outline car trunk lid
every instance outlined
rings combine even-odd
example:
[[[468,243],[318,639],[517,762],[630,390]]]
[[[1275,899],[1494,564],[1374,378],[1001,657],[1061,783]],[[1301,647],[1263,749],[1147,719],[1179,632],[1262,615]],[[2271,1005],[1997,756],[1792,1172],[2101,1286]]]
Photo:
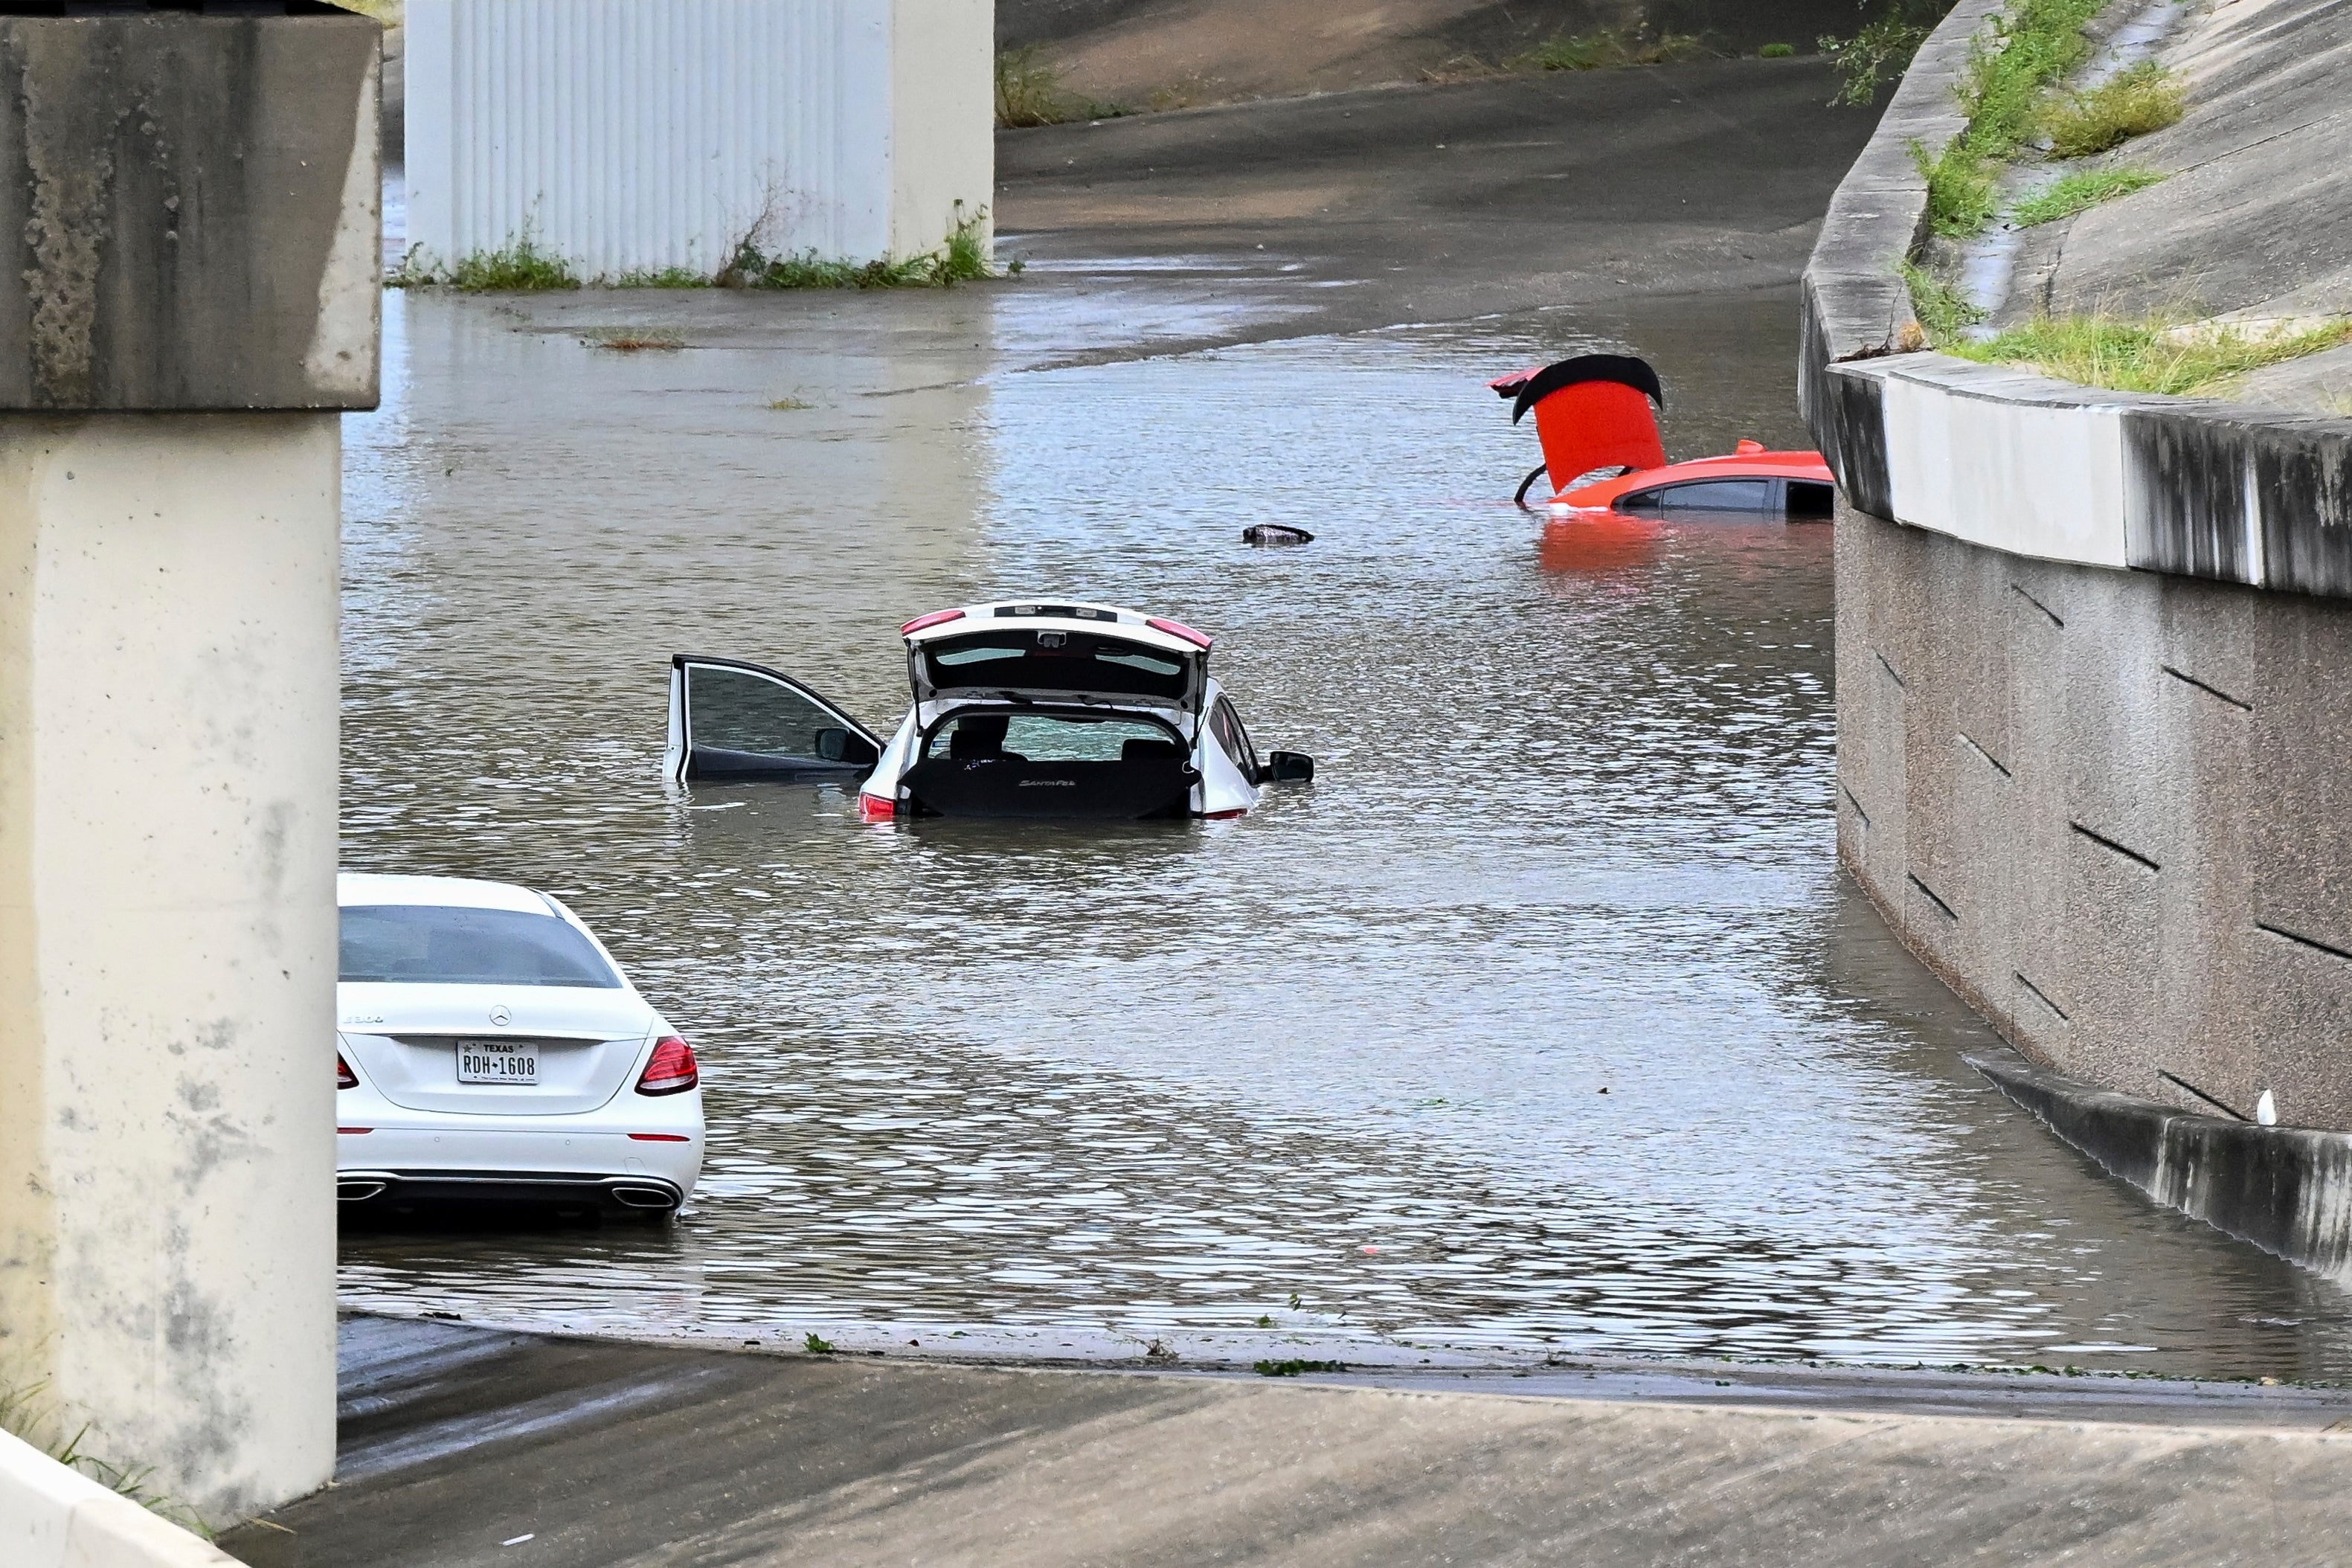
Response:
[[[346,984],[339,987],[340,1039],[371,1085],[394,1105],[415,1110],[508,1115],[560,1114],[596,1109],[623,1089],[651,1034],[655,1016],[650,1006],[630,991],[572,987]],[[500,1058],[500,1070],[527,1057],[535,1067],[535,1082],[467,1082],[461,1070],[461,1056]]]

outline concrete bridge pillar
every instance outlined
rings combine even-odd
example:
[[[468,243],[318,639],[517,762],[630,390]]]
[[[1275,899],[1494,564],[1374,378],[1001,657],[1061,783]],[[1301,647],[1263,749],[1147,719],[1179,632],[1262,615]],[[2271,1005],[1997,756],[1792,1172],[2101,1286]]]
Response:
[[[0,20],[0,1393],[26,1396],[48,1428],[218,1521],[251,1513],[322,1485],[333,1461],[333,1090],[329,1071],[336,956],[339,414],[375,405],[380,276],[376,24],[306,0]]]

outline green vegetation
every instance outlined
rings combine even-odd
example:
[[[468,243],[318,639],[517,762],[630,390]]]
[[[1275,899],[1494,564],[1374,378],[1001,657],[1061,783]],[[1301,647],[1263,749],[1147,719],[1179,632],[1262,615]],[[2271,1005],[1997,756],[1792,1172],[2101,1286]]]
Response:
[[[1915,263],[1906,261],[1900,268],[1911,298],[1915,313],[1932,342],[1939,345],[1958,337],[1963,329],[1984,320],[1984,312],[1967,300],[1954,285]]]
[[[563,258],[540,248],[529,227],[502,249],[474,253],[461,259],[453,267],[444,268],[420,247],[413,247],[386,279],[388,286],[401,288],[446,287],[467,292],[550,291],[577,289],[583,284]]]
[[[2186,87],[2177,74],[2151,59],[2134,64],[2095,89],[2070,96],[2045,113],[2043,125],[2057,157],[2073,158],[2102,153],[2126,141],[2177,123],[2184,111]]]
[[[1982,362],[2024,363],[2055,378],[2122,391],[2194,395],[2223,395],[2249,372],[2352,342],[2352,317],[2317,327],[2289,327],[2264,332],[2187,324],[2160,318],[2135,320],[2094,314],[2071,317],[2040,318],[1980,342],[1951,342],[1939,345],[1956,355]]]
[[[1524,53],[1503,61],[1504,68],[1515,70],[1582,70],[1661,64],[1689,58],[1701,51],[1701,41],[1696,35],[1666,33],[1650,37],[1645,21],[1637,14],[1619,25],[1576,35],[1556,34]]]
[[[1764,58],[1785,58],[1793,57],[1796,51],[1793,45],[1787,43],[1770,43],[1763,46],[1758,51],[1759,57]]]
[[[1288,1360],[1263,1360],[1254,1363],[1254,1369],[1259,1375],[1274,1377],[1287,1377],[1307,1373],[1344,1373],[1348,1370],[1345,1364],[1337,1361],[1292,1359]]]
[[[1119,105],[1094,101],[1064,88],[1060,68],[1045,58],[1041,46],[999,51],[994,61],[994,97],[997,126],[1001,129],[1032,128],[1076,121],[1119,117],[1129,111]]]
[[[807,411],[815,408],[814,403],[793,396],[783,396],[770,401],[765,406],[774,411]]]
[[[152,1468],[125,1468],[85,1451],[81,1446],[88,1434],[87,1424],[64,1438],[59,1414],[40,1384],[28,1387],[0,1388],[0,1427],[51,1458],[179,1526],[210,1541],[214,1532],[193,1508],[149,1486]]]
[[[2159,183],[2165,176],[2146,170],[2132,168],[2075,171],[2065,175],[2046,189],[2019,203],[2011,216],[2019,226],[2032,226],[2070,217],[2102,203]]]
[[[835,1350],[835,1346],[814,1332],[811,1331],[804,1335],[803,1350],[805,1353],[815,1354],[832,1354]]]
[[[1863,108],[1874,102],[1881,91],[1900,79],[1925,40],[1949,10],[1954,0],[1881,0],[1877,10],[1853,37],[1842,39],[1829,35],[1817,39],[1818,48],[1833,61],[1842,78],[1842,87],[1832,102]]]
[[[1919,142],[1910,142],[1910,153],[1926,184],[1926,217],[1933,234],[1962,237],[1975,233],[1991,218],[1995,206],[1996,166],[1970,153],[1960,136],[1948,141],[1940,155],[1932,158]]]
[[[716,279],[720,286],[756,289],[866,289],[918,287],[949,287],[958,282],[983,279],[995,275],[989,263],[985,240],[986,213],[960,218],[937,251],[902,259],[879,258],[864,263],[820,258],[814,250],[783,257],[768,257],[749,236],[739,243],[737,254]]]
[[[1912,150],[1927,186],[1927,218],[1935,234],[1961,238],[1980,229],[1992,216],[1998,170],[2039,126],[2043,91],[2079,63],[2091,47],[2080,29],[2100,8],[2102,0],[2017,0],[2007,14],[1994,18],[1994,33],[1973,39],[1958,96],[1969,117],[1969,126],[1933,157],[1916,142]]]
[[[623,353],[681,350],[687,346],[685,338],[676,331],[665,329],[615,327],[589,329],[582,334],[581,341],[588,346]]]
[[[674,266],[656,269],[631,269],[608,280],[599,279],[600,284],[618,289],[700,289],[713,286],[713,280],[709,275],[682,267]]]

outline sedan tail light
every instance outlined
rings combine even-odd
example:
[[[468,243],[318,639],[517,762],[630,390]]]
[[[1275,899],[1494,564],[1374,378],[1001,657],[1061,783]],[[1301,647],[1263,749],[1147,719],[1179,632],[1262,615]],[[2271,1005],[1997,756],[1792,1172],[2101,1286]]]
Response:
[[[691,1047],[681,1037],[668,1036],[659,1040],[636,1085],[636,1093],[650,1096],[659,1096],[682,1092],[698,1088],[698,1068]]]
[[[357,1087],[358,1081],[355,1074],[339,1051],[336,1058],[337,1079],[337,1089],[343,1089]]]

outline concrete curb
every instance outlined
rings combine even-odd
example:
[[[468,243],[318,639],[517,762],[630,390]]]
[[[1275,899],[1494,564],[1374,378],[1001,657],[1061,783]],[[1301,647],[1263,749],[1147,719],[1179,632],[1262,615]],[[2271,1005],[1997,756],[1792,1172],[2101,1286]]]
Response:
[[[1954,98],[1972,35],[2005,0],[1964,0],[1923,46],[1873,138],[1836,193],[1803,279],[1800,407],[1853,508],[2017,555],[2333,596],[2352,596],[2352,421],[2209,400],[2113,393],[1934,353],[1892,352],[1913,310],[1897,269],[1922,241],[1927,188],[1910,153],[1915,142],[1933,154],[1967,123]]]
[[[2352,1133],[2258,1125],[2187,1111],[2096,1087],[2028,1065],[2023,1060],[1968,1054],[1963,1058],[2070,1144],[2152,1198],[2283,1258],[2340,1280],[2352,1280]]]
[[[50,1458],[13,1436],[0,1432],[0,1560],[12,1568],[237,1568],[236,1562],[207,1542]]]

